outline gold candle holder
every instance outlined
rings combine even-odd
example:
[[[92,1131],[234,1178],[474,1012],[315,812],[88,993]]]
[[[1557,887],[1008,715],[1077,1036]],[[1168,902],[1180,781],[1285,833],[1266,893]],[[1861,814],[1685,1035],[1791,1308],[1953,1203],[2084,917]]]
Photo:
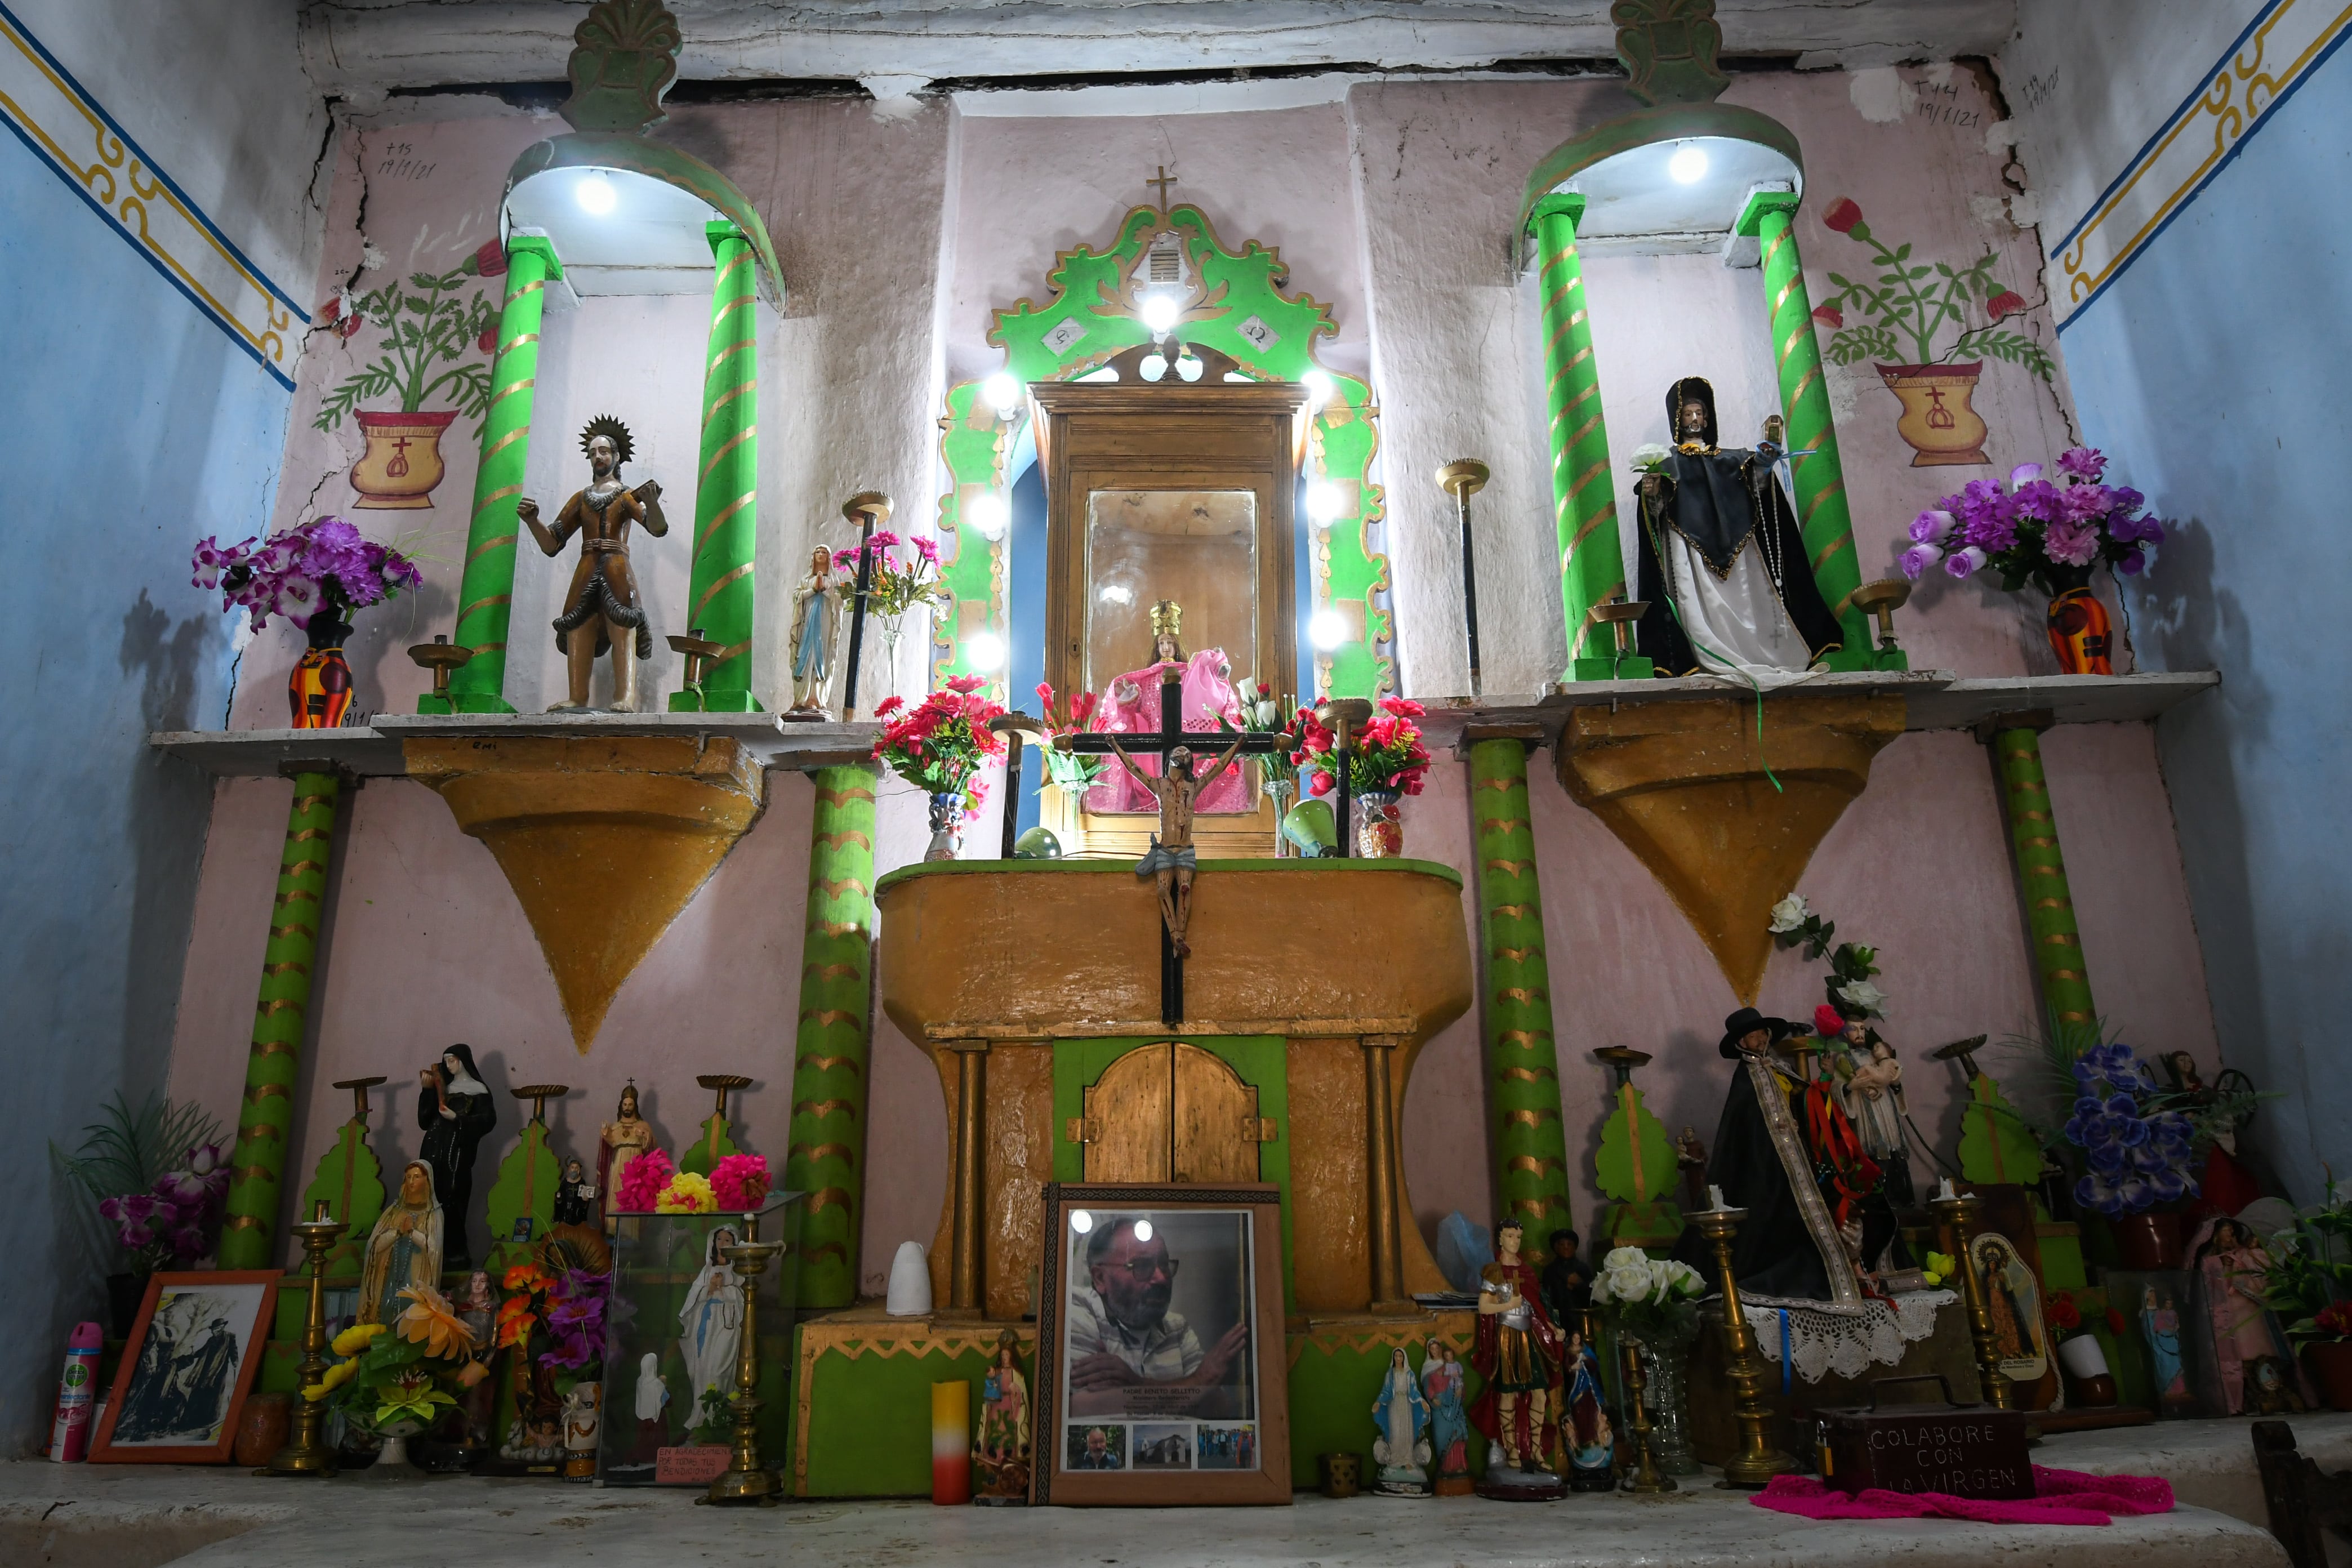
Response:
[[[307,1255],[310,1279],[299,1387],[293,1408],[288,1442],[255,1476],[333,1476],[337,1473],[336,1455],[320,1440],[324,1409],[301,1392],[321,1382],[328,1363],[323,1299],[323,1268],[327,1252],[348,1226],[328,1217],[328,1203],[319,1200],[310,1220],[291,1226]]]
[[[1977,1212],[1983,1202],[1979,1194],[1948,1192],[1929,1199],[1929,1206],[1952,1232],[1980,1386],[1980,1397],[1999,1410],[2016,1409],[2014,1386],[2000,1368],[1999,1352],[1982,1282],[1969,1251]]]
[[[1751,1489],[1766,1486],[1774,1476],[1795,1471],[1797,1462],[1779,1448],[1770,1436],[1773,1413],[1763,1398],[1764,1374],[1761,1357],[1742,1308],[1731,1259],[1731,1245],[1738,1221],[1747,1217],[1745,1209],[1719,1205],[1685,1215],[1709,1243],[1715,1258],[1724,1312],[1724,1339],[1728,1379],[1735,1394],[1735,1415],[1740,1430],[1740,1450],[1724,1466],[1724,1488]]]
[[[1623,1379],[1627,1393],[1628,1420],[1633,1435],[1636,1461],[1634,1469],[1622,1483],[1622,1489],[1633,1494],[1654,1494],[1678,1490],[1677,1483],[1656,1468],[1652,1424],[1643,1398],[1648,1379],[1641,1365],[1640,1341],[1631,1334],[1621,1332],[1619,1336],[1623,1361]]]
[[[725,1255],[744,1283],[743,1313],[737,1369],[737,1390],[730,1401],[734,1414],[733,1451],[729,1468],[715,1479],[700,1502],[721,1505],[774,1505],[782,1490],[780,1476],[761,1463],[754,1415],[762,1402],[757,1396],[756,1300],[760,1275],[765,1272],[769,1260],[783,1250],[784,1243],[750,1240],[725,1249]]]

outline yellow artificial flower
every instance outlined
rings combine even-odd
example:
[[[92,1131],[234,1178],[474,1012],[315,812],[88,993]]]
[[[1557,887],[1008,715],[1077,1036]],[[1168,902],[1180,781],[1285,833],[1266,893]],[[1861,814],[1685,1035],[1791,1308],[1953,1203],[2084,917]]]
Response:
[[[472,1347],[472,1332],[441,1293],[429,1285],[415,1285],[404,1288],[399,1294],[414,1303],[401,1313],[398,1331],[403,1339],[425,1346],[429,1356],[452,1360],[467,1354]]]
[[[668,1214],[696,1214],[715,1212],[718,1207],[717,1195],[708,1178],[698,1173],[678,1172],[656,1197],[656,1212]]]
[[[355,1356],[368,1349],[374,1338],[385,1331],[386,1325],[380,1323],[361,1323],[349,1327],[332,1340],[331,1347],[338,1356]]]
[[[324,1384],[307,1384],[301,1392],[306,1402],[315,1403],[323,1400],[330,1391]]]
[[[347,1360],[331,1366],[324,1373],[320,1386],[326,1390],[331,1391],[352,1380],[357,1374],[358,1365],[356,1361]]]

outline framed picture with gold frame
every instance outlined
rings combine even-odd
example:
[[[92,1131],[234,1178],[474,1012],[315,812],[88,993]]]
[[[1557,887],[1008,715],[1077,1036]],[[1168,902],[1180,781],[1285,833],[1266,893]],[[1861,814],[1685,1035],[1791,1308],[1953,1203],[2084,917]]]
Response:
[[[258,1373],[281,1270],[267,1269],[151,1274],[89,1456],[92,1462],[223,1464],[230,1461],[239,1415]]]
[[[1283,1335],[1278,1188],[1268,1184],[1050,1184],[1044,1191],[1045,1246],[1041,1257],[1032,1501],[1066,1506],[1286,1505],[1291,1500],[1286,1348]]]

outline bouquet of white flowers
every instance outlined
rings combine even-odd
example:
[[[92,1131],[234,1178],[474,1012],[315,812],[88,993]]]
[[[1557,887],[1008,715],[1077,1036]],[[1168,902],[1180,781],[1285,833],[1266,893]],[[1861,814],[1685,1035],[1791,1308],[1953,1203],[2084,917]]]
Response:
[[[1679,1261],[1653,1259],[1639,1247],[1620,1247],[1606,1254],[1591,1298],[1612,1326],[1639,1338],[1662,1341],[1687,1338],[1696,1331],[1696,1300],[1706,1291],[1704,1279],[1696,1269]]]
[[[1645,474],[1665,471],[1666,464],[1671,449],[1664,445],[1653,443],[1640,446],[1633,452],[1629,465],[1630,470],[1637,474]]]

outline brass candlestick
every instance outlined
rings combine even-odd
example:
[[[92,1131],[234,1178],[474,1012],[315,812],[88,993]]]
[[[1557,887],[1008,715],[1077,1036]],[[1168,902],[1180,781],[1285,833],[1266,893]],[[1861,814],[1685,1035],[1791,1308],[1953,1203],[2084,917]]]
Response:
[[[1880,653],[1893,653],[1898,646],[1892,628],[1893,612],[1906,604],[1912,590],[1911,583],[1900,577],[1867,583],[1852,594],[1850,602],[1853,607],[1874,615],[1878,624]]]
[[[446,703],[450,696],[450,679],[454,670],[467,665],[473,656],[473,649],[451,645],[447,634],[436,634],[431,643],[411,646],[406,651],[414,662],[431,672],[433,679],[432,696]]]
[[[1725,1464],[1723,1488],[1755,1489],[1767,1485],[1773,1476],[1794,1471],[1797,1464],[1771,1440],[1772,1411],[1763,1399],[1764,1373],[1755,1338],[1744,1315],[1732,1264],[1731,1245],[1738,1222],[1747,1216],[1746,1209],[1718,1206],[1691,1213],[1686,1216],[1711,1246],[1717,1266],[1724,1311],[1724,1338],[1728,1379],[1735,1394],[1735,1414],[1740,1431],[1741,1450]]]
[[[1677,1490],[1677,1483],[1656,1468],[1652,1424],[1643,1398],[1648,1379],[1641,1365],[1640,1342],[1630,1333],[1619,1333],[1624,1363],[1623,1377],[1627,1394],[1628,1419],[1633,1436],[1637,1464],[1622,1484],[1622,1489],[1634,1494],[1654,1494]]]
[[[320,1441],[322,1405],[300,1393],[322,1381],[328,1363],[323,1298],[323,1269],[327,1252],[348,1226],[328,1217],[328,1203],[319,1200],[311,1219],[290,1227],[303,1247],[309,1262],[310,1283],[299,1381],[288,1442],[256,1476],[335,1476],[335,1454]]]
[[[1474,537],[1472,529],[1470,498],[1487,484],[1491,472],[1486,463],[1466,458],[1448,464],[1437,470],[1436,482],[1455,500],[1461,544],[1470,697],[1482,696],[1481,652]]]
[[[1952,1231],[1980,1385],[1980,1397],[1999,1410],[2016,1409],[2014,1388],[2009,1377],[2000,1370],[1999,1352],[1983,1287],[1969,1249],[1977,1211],[1983,1202],[1979,1194],[1949,1192],[1929,1199],[1929,1206]]]
[[[725,1249],[725,1255],[743,1282],[743,1312],[737,1370],[737,1390],[731,1399],[735,1420],[730,1465],[712,1483],[700,1502],[722,1505],[773,1505],[783,1490],[779,1476],[761,1463],[754,1415],[762,1402],[757,1397],[756,1299],[759,1280],[770,1259],[783,1250],[783,1242],[746,1241]]]
[[[1649,602],[1617,598],[1593,605],[1588,613],[1588,623],[1606,627],[1612,638],[1612,679],[1621,679],[1623,663],[1634,651],[1628,640],[1639,620],[1649,609]]]
[[[668,635],[667,641],[673,650],[680,654],[683,659],[682,687],[695,694],[698,702],[702,698],[704,680],[712,663],[726,651],[725,646],[703,637],[703,626],[694,626],[686,635]]]

